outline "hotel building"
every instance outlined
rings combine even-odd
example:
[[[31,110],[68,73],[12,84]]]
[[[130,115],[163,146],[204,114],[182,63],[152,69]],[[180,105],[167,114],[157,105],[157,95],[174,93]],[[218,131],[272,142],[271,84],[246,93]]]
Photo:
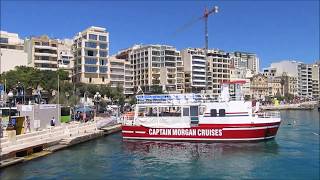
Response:
[[[74,70],[73,81],[76,82],[88,83],[97,84],[108,84],[110,80],[109,73],[109,64],[108,60],[109,52],[109,34],[105,28],[92,26],[79,33],[75,36],[73,44],[74,60]]]

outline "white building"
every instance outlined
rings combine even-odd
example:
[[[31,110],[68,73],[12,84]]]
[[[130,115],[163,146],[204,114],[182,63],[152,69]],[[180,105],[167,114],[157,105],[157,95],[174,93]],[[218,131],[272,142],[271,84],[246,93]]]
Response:
[[[206,78],[206,65],[205,54],[203,50],[204,49],[189,48],[181,51],[181,57],[183,61],[185,77],[185,91],[190,93],[191,92],[200,92],[200,91],[205,89],[206,83],[205,76]]]
[[[105,28],[92,26],[79,33],[75,36],[73,45],[74,55],[74,70],[73,81],[76,82],[88,83],[97,84],[105,84],[109,82],[108,70],[109,70],[108,62],[109,50],[109,34]]]
[[[284,60],[283,61],[272,63],[270,66],[271,69],[276,69],[275,77],[276,76],[281,76],[284,72],[287,73],[288,76],[297,77],[298,77],[298,67],[300,63],[296,61]]]
[[[5,31],[0,31],[0,74],[4,72],[12,70],[17,66],[27,66],[27,53],[25,53],[23,49],[23,45],[24,41],[23,40],[19,38],[18,34],[14,33],[10,33]]]

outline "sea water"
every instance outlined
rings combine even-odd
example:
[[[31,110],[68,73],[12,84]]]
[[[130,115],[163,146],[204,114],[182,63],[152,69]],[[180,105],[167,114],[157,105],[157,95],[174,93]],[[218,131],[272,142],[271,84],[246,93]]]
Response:
[[[282,123],[278,132],[277,137],[273,140],[259,142],[245,143],[201,143],[179,142],[132,141],[123,141],[120,133],[107,136],[68,148],[54,153],[48,156],[31,161],[11,166],[0,170],[0,180],[15,179],[309,179],[319,179],[319,112],[315,110],[313,111],[281,111]]]

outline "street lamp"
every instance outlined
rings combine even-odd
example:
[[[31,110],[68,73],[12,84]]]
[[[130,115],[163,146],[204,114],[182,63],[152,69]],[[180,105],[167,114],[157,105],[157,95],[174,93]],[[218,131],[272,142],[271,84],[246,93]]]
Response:
[[[99,106],[98,102],[99,104],[101,100],[101,94],[99,92],[96,92],[95,96],[94,94],[94,100],[96,107],[96,115],[98,111],[98,104]]]
[[[12,101],[13,93],[12,91],[9,91],[8,95],[7,95],[9,99],[9,123],[11,119],[11,105]]]

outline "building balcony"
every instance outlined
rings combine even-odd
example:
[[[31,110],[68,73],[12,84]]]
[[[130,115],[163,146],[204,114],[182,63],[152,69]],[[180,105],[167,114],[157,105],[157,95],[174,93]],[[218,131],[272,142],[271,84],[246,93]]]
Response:
[[[37,56],[45,56],[54,57],[58,57],[57,54],[47,53],[43,53],[35,52],[34,55]]]
[[[57,50],[57,47],[47,46],[38,45],[34,45],[34,48],[40,49],[44,49]]]
[[[57,64],[57,61],[41,60],[34,60],[35,63],[48,64]]]

